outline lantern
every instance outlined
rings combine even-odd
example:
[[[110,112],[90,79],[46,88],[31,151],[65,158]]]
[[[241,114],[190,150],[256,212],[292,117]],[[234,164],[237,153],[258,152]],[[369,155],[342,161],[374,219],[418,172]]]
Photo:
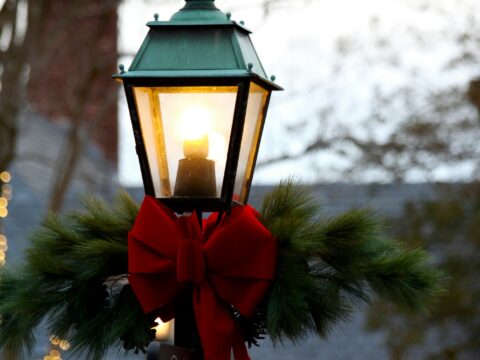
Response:
[[[155,14],[155,20],[147,23],[150,29],[141,47],[127,72],[121,65],[119,74],[113,76],[122,81],[125,89],[146,194],[153,196],[176,212],[193,211],[224,211],[236,204],[243,204],[247,202],[271,92],[282,89],[274,83],[274,77],[268,79],[249,37],[250,31],[216,8],[213,0],[186,0],[185,6],[168,21],[159,21]]]

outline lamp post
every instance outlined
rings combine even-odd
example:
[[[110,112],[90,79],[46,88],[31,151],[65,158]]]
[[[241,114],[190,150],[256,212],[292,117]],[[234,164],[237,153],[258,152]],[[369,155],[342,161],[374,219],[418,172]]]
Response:
[[[227,212],[233,206],[247,202],[271,92],[282,88],[274,83],[275,77],[268,78],[249,37],[250,31],[216,8],[213,0],[186,0],[185,6],[171,17],[170,21],[159,21],[157,15],[146,25],[151,28],[127,72],[122,65],[114,77],[123,83],[129,108],[139,161],[146,195],[152,196],[177,213],[196,212],[201,219],[201,213],[207,211]],[[178,300],[176,314],[175,345],[190,349],[199,347],[192,310],[191,295],[186,294]]]

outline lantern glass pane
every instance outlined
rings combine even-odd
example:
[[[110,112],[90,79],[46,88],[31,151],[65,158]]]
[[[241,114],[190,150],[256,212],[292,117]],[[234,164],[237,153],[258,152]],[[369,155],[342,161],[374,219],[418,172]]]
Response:
[[[252,82],[250,87],[243,133],[234,191],[234,200],[245,203],[252,180],[255,162],[266,112],[266,104],[269,92]]]
[[[190,86],[188,87],[136,87],[134,91],[139,118],[155,192],[156,198],[175,197],[220,197],[223,180],[238,89],[236,86]]]

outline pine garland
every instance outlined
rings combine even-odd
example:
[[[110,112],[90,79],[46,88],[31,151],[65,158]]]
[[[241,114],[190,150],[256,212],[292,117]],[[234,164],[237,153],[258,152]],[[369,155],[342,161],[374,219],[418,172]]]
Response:
[[[286,340],[297,342],[313,331],[324,339],[339,321],[347,320],[358,306],[376,296],[412,311],[426,310],[438,296],[442,289],[444,274],[432,265],[427,253],[420,249],[407,249],[397,242],[384,240],[378,223],[372,214],[364,211],[350,211],[337,217],[325,218],[320,216],[320,209],[305,189],[291,181],[285,181],[265,196],[260,212],[264,225],[275,235],[279,242],[276,277],[269,293],[253,320],[238,318],[249,344],[255,344],[266,332],[275,343],[282,343]],[[33,330],[44,320],[50,333],[69,340],[72,345],[71,350],[90,359],[100,359],[111,346],[141,352],[154,337],[154,314],[144,315],[129,285],[122,282],[122,275],[127,273],[127,233],[132,228],[139,206],[123,192],[112,207],[95,198],[85,199],[85,212],[71,214],[65,217],[50,215],[42,227],[33,234],[24,265],[16,268],[0,269],[0,347],[15,355],[30,351],[34,343]]]

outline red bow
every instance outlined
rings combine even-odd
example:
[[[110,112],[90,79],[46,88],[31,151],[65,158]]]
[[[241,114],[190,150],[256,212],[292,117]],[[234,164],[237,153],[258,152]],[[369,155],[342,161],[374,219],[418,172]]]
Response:
[[[193,301],[196,321],[206,360],[230,360],[232,348],[236,360],[245,360],[249,359],[240,329],[226,304],[230,304],[244,316],[251,317],[259,303],[265,295],[274,276],[277,246],[276,241],[270,233],[259,221],[255,210],[248,206],[238,206],[233,208],[230,215],[226,215],[215,228],[216,215],[211,216],[206,222],[206,230],[203,234],[196,216],[179,217],[152,198],[147,196],[141,207],[133,228],[129,234],[129,281],[145,313],[160,309],[162,320],[167,321],[173,318],[173,305],[177,294],[184,289],[185,282],[190,281],[194,282]]]

